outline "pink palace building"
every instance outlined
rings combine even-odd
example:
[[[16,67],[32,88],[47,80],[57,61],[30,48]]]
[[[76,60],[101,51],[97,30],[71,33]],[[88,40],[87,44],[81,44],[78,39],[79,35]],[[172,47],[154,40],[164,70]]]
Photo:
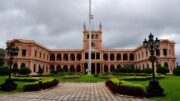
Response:
[[[33,75],[37,74],[39,68],[43,68],[44,70],[44,74],[49,74],[51,69],[55,69],[56,70],[59,68],[65,69],[67,72],[82,73],[86,73],[86,69],[88,68],[88,50],[89,34],[88,29],[87,29],[85,24],[84,23],[83,30],[83,48],[81,49],[49,49],[42,45],[32,40],[28,40],[18,39],[8,40],[6,44],[14,43],[17,47],[18,45],[19,51],[18,56],[14,57],[13,62],[13,66],[18,68],[23,67],[25,66],[30,68],[32,72],[31,75]],[[100,23],[98,30],[93,30],[92,33],[92,53],[91,55],[92,59],[92,63],[91,72],[92,74],[105,73],[105,72],[109,73],[114,69],[120,68],[124,66],[125,65],[131,65],[135,67],[136,68],[152,68],[151,64],[148,60],[150,53],[144,49],[142,44],[138,47],[134,49],[103,49],[102,44],[102,27]],[[163,40],[161,40],[160,47],[154,52],[157,57],[158,64],[162,65],[160,66],[165,66],[169,68],[169,71],[171,74],[175,66],[176,61],[175,52],[175,42],[167,39]],[[8,66],[8,62],[7,62],[9,58],[6,55],[5,59],[6,59],[5,65]],[[155,72],[157,67],[156,62],[155,64]]]

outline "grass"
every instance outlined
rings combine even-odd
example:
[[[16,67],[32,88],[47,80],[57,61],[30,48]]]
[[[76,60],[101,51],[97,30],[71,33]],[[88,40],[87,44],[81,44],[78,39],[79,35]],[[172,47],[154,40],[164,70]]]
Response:
[[[80,75],[79,78],[69,79],[64,79],[63,76],[56,77],[56,79],[57,79],[61,82],[74,82],[78,83],[82,82],[86,83],[91,82],[95,83],[98,82],[104,82],[108,79],[104,79],[98,76],[99,77],[94,77],[94,75]]]
[[[164,97],[156,97],[150,98],[151,100],[160,101],[179,101],[180,99],[180,85],[179,87],[180,83],[180,76],[166,76],[166,78],[159,80],[161,87],[164,88],[164,93],[167,95]],[[133,81],[134,83],[138,83],[142,85],[143,85],[144,89],[146,89],[147,85],[148,87],[149,81]]]

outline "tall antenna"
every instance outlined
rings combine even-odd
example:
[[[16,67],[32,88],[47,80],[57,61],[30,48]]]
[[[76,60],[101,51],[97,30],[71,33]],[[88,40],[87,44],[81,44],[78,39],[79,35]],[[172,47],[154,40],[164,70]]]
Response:
[[[91,0],[89,0],[89,49],[88,56],[89,54],[88,59],[88,75],[91,75],[91,38],[92,32],[91,30],[92,24],[91,25],[92,21],[91,21],[93,17],[91,13],[92,13],[91,10]]]

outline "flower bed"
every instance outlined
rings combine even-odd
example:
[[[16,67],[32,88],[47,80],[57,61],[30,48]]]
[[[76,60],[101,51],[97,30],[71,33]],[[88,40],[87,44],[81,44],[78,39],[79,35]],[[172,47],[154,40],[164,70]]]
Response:
[[[59,81],[55,79],[54,80],[45,82],[42,83],[41,81],[38,83],[32,84],[28,84],[23,87],[23,91],[38,91],[42,89],[44,90],[58,85]]]
[[[114,93],[117,93],[125,95],[135,96],[140,97],[144,97],[145,93],[145,92],[142,86],[138,84],[135,84],[130,82],[124,81],[120,81],[120,80],[116,78],[113,78],[111,79],[106,82],[106,86]]]

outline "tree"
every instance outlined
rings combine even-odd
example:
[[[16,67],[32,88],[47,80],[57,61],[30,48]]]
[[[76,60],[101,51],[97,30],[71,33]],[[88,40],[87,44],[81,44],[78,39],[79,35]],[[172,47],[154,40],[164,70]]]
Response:
[[[9,68],[7,67],[1,66],[0,69],[0,74],[1,76],[8,75],[9,75]]]
[[[40,67],[41,68],[39,68],[37,73],[40,75],[42,75],[44,73],[44,69]]]
[[[31,72],[30,68],[26,67],[21,67],[18,72],[20,75],[29,75]]]
[[[158,68],[157,69],[157,73],[165,74],[169,72],[169,69],[166,67],[160,67]]]
[[[17,74],[19,70],[18,67],[14,67],[13,66],[12,71],[15,76]]]
[[[178,66],[173,70],[173,74],[179,76],[180,76],[180,66]]]
[[[3,66],[4,64],[4,60],[6,51],[5,50],[0,48],[0,66]]]

